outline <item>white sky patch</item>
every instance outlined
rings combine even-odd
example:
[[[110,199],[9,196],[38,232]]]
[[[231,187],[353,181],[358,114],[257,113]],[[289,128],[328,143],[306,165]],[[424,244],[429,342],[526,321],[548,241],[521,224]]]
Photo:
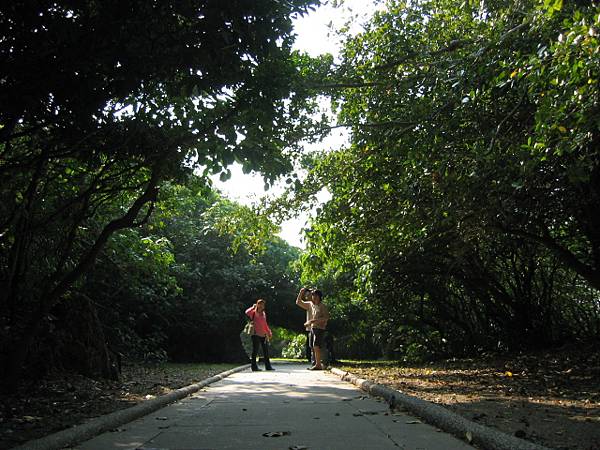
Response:
[[[297,37],[293,48],[307,52],[311,57],[326,53],[338,55],[341,48],[341,43],[333,30],[337,30],[348,24],[348,33],[356,34],[362,31],[363,24],[367,22],[375,11],[384,9],[383,0],[340,0],[336,2],[329,0],[315,11],[294,21],[294,27]],[[333,3],[340,3],[341,7],[335,8]]]

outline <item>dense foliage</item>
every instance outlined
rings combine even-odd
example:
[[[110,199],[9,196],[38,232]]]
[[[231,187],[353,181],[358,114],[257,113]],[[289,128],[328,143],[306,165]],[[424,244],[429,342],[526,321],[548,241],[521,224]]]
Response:
[[[332,99],[340,122],[352,130],[351,144],[340,151],[325,153],[315,159],[304,187],[296,192],[296,200],[304,199],[325,186],[332,196],[311,227],[307,255],[303,258],[304,280],[330,281],[333,309],[359,308],[358,318],[343,329],[349,337],[370,329],[365,337],[390,355],[448,355],[483,349],[536,347],[561,343],[574,338],[597,338],[600,334],[600,173],[599,142],[600,10],[594,2],[530,1],[473,1],[425,0],[421,1],[388,1],[357,36],[347,36],[342,58],[332,73]]]
[[[292,18],[307,11],[313,0],[266,1],[132,1],[66,2],[33,1],[3,2],[0,11],[0,53],[3,63],[0,78],[0,238],[0,357],[5,376],[15,382],[41,330],[51,325],[51,312],[64,299],[75,295],[83,278],[114,233],[145,224],[153,211],[160,187],[169,179],[184,183],[193,168],[229,177],[227,166],[237,159],[245,171],[260,170],[269,181],[291,168],[288,152],[309,124],[303,111],[313,109],[302,87],[304,73],[297,67],[301,60],[292,54]],[[164,243],[132,243],[132,250],[162,252]],[[172,279],[165,278],[165,294],[170,293]],[[120,236],[122,246],[128,245],[128,235]]]

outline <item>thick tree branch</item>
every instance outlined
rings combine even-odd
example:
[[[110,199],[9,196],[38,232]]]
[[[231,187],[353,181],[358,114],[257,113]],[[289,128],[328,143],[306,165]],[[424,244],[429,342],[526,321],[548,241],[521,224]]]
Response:
[[[414,52],[408,54],[404,57],[390,62],[385,64],[379,65],[372,68],[375,70],[387,70],[392,69],[419,56],[436,56],[444,53],[448,53],[454,51],[467,45],[473,42],[472,40],[452,40],[447,46],[435,51],[427,52],[422,55],[420,55]]]
[[[589,282],[591,286],[600,291],[600,271],[593,267],[580,261],[575,254],[560,244],[553,238],[548,230],[544,228],[542,236],[533,233],[518,229],[514,229],[502,226],[497,226],[499,230],[513,235],[523,237],[529,240],[540,243],[550,250],[565,264]]]
[[[378,82],[370,82],[356,81],[354,82],[348,82],[330,83],[309,85],[305,86],[309,89],[336,89],[359,88],[379,86],[384,86],[390,83]]]
[[[526,22],[518,25],[514,27],[502,35],[498,41],[491,43],[486,46],[479,49],[474,55],[476,59],[483,55],[488,51],[495,46],[503,43],[506,38],[515,33],[525,28],[530,24]]]
[[[94,243],[73,270],[66,275],[44,298],[45,308],[49,308],[62,296],[75,281],[89,269],[104,246],[112,234],[118,230],[135,226],[135,221],[143,206],[156,200],[158,192],[159,174],[158,169],[154,169],[145,191],[141,196],[137,198],[127,212],[121,217],[113,220],[106,225]]]

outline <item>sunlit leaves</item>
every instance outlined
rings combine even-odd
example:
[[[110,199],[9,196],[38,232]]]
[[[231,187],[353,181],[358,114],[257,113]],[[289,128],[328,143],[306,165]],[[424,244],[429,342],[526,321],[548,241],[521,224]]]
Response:
[[[212,229],[232,237],[232,249],[235,253],[241,246],[251,254],[259,254],[266,249],[266,245],[270,238],[278,231],[278,227],[267,218],[251,208],[224,201],[217,203],[207,210],[206,215],[210,222]]]
[[[562,8],[563,4],[563,0],[543,0],[543,7],[548,15],[551,16],[556,12],[560,11]]]

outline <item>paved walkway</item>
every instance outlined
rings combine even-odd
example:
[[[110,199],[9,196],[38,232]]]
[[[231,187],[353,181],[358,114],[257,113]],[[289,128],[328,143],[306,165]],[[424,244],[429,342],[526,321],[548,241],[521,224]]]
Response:
[[[391,414],[387,404],[367,396],[356,387],[327,372],[307,371],[304,365],[281,364],[272,372],[254,372],[247,371],[236,373],[182,400],[135,421],[74,447],[78,450],[132,450],[136,449],[185,450],[227,449],[261,450],[276,449],[344,450],[423,449],[466,450],[472,447],[448,434],[443,433],[411,416],[397,413]]]

